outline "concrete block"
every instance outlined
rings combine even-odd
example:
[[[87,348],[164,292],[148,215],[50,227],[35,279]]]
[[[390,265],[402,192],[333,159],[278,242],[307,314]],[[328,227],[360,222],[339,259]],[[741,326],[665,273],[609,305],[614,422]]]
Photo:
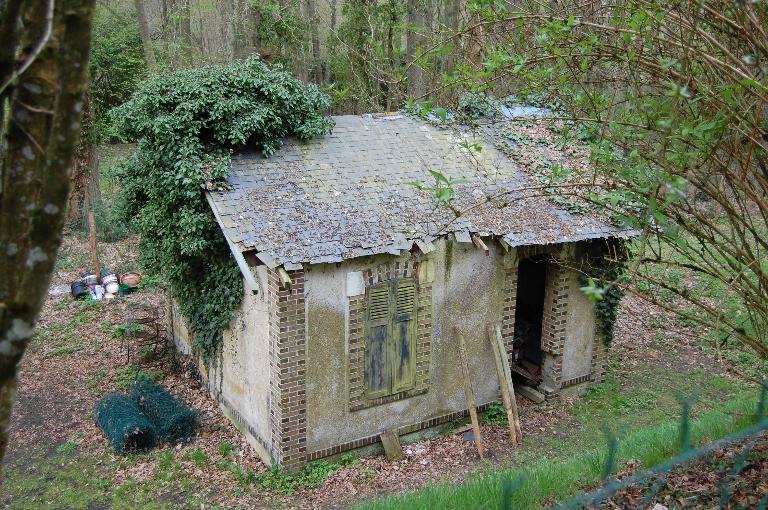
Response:
[[[402,448],[397,433],[393,430],[388,430],[380,434],[380,437],[387,459],[393,461],[400,461],[405,460],[405,456],[403,453]]]
[[[538,404],[545,402],[545,396],[534,388],[527,386],[517,386],[515,389],[516,392],[521,395]]]

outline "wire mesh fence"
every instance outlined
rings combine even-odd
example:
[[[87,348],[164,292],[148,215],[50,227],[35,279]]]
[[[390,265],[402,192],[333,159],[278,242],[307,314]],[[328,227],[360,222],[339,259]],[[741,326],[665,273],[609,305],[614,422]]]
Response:
[[[651,482],[655,478],[664,476],[679,467],[697,460],[704,459],[721,449],[729,447],[745,442],[746,445],[727,473],[727,478],[735,478],[747,464],[747,459],[757,438],[768,429],[768,416],[765,411],[768,401],[768,381],[761,383],[761,390],[756,412],[747,417],[753,424],[734,433],[696,448],[692,447],[691,434],[691,412],[697,396],[679,397],[682,407],[679,431],[679,452],[666,461],[632,475],[619,479],[614,477],[617,465],[620,437],[606,428],[607,452],[602,471],[603,484],[598,488],[557,504],[553,507],[558,510],[570,510],[586,508],[596,508],[622,490],[634,486]],[[513,497],[526,481],[525,474],[503,482],[501,508],[505,510],[513,510]],[[663,484],[657,479],[644,494],[644,501],[639,504],[639,508],[646,508],[660,492]],[[733,495],[727,483],[721,483],[718,508],[726,508]],[[768,508],[768,494],[757,503],[756,509],[761,510]]]

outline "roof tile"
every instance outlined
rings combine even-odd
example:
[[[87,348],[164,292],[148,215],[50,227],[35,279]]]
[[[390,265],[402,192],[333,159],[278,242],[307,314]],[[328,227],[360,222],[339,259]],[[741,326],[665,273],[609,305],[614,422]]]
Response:
[[[452,232],[464,243],[470,232],[502,237],[511,246],[559,243],[595,238],[626,235],[627,231],[590,216],[573,214],[529,190],[519,189],[539,186],[509,158],[487,143],[479,153],[471,153],[459,144],[464,140],[452,130],[437,128],[423,121],[403,116],[366,116],[335,116],[336,126],[332,135],[306,142],[288,139],[275,155],[267,159],[254,152],[239,153],[233,157],[227,191],[211,193],[225,235],[243,251],[258,251],[260,259],[270,265],[333,262],[370,254],[399,252],[413,245],[427,246],[435,238]],[[449,208],[436,206],[434,197],[429,191],[416,189],[410,182],[434,183],[429,170],[439,171],[448,177],[468,179],[467,183],[456,185],[454,208],[463,212],[458,218]]]

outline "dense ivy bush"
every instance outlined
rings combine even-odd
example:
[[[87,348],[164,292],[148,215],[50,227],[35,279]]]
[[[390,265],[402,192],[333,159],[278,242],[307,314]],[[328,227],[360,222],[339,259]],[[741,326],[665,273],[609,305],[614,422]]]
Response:
[[[316,87],[297,80],[277,66],[270,66],[253,57],[243,62],[183,71],[149,78],[127,103],[112,111],[114,123],[125,137],[138,142],[137,151],[116,170],[122,189],[122,212],[141,234],[142,262],[148,271],[164,276],[193,333],[196,347],[206,360],[210,359],[242,296],[241,275],[204,196],[205,189],[222,186],[226,176],[232,150],[248,145],[259,149],[268,157],[279,148],[282,138],[291,134],[302,140],[328,133],[334,124],[322,114],[330,107],[330,99]]]

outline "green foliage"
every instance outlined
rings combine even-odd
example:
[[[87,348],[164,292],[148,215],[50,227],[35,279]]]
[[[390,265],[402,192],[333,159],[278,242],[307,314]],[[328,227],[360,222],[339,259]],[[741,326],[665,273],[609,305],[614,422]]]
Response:
[[[743,312],[736,320],[718,306],[691,293],[687,282],[652,281],[645,298],[670,307],[678,314],[736,340],[768,359],[768,309],[764,305],[768,265],[760,263],[768,243],[765,209],[766,181],[761,177],[768,161],[768,128],[762,106],[768,99],[764,83],[767,34],[762,28],[768,13],[768,2],[694,2],[658,0],[595,5],[595,11],[586,16],[576,4],[555,7],[524,3],[498,10],[493,1],[482,0],[471,3],[487,29],[494,33],[492,46],[482,48],[483,67],[460,68],[452,81],[477,93],[502,89],[523,97],[537,96],[567,104],[567,110],[556,115],[571,118],[562,135],[564,142],[586,141],[591,153],[589,172],[580,181],[597,185],[577,192],[624,224],[645,232],[647,239],[637,257],[645,263],[686,267],[689,274],[721,285],[727,301]],[[538,178],[556,173],[553,165],[541,164]],[[630,267],[641,279],[649,276],[639,267]]]
[[[97,237],[99,241],[109,243],[118,241],[125,238],[129,232],[129,224],[121,217],[116,209],[114,201],[108,199],[106,200],[102,199],[95,201],[94,215],[97,233]],[[83,228],[82,231],[87,233],[87,229]]]
[[[324,460],[320,460],[308,463],[304,469],[294,474],[290,474],[277,468],[272,468],[266,473],[256,477],[256,483],[265,488],[284,494],[292,494],[298,490],[317,487],[327,478],[343,467],[350,466],[356,462],[355,458],[350,454],[341,455],[339,462],[333,463]]]
[[[116,374],[115,381],[115,387],[118,389],[126,389],[138,381],[156,381],[160,379],[162,375],[161,372],[154,370],[143,370],[131,365],[121,368]]]
[[[159,287],[162,285],[162,280],[161,276],[154,274],[143,274],[140,283],[135,287],[139,290],[151,289]]]
[[[196,347],[206,360],[212,359],[222,332],[229,322],[242,297],[242,280],[238,269],[204,196],[205,190],[223,187],[232,150],[250,145],[269,157],[279,148],[283,137],[291,135],[304,139],[329,133],[333,122],[322,114],[330,105],[329,98],[316,87],[296,80],[278,66],[270,66],[253,57],[243,62],[183,71],[149,78],[129,101],[111,113],[121,135],[138,142],[138,150],[114,171],[121,183],[122,211],[141,235],[142,263],[148,272],[164,276],[193,333]]]
[[[608,258],[600,252],[587,254],[584,260],[582,270],[578,276],[581,291],[594,303],[599,331],[605,343],[610,344],[614,335],[614,329],[621,300],[626,293],[620,285],[624,278],[624,263],[628,253],[625,243],[616,241],[612,246],[613,252]]]
[[[265,46],[279,47],[289,50],[295,50],[301,47],[307,40],[308,21],[304,19],[298,14],[300,10],[299,2],[295,0],[282,1],[268,0],[251,1],[251,7],[253,11],[253,18],[257,21],[254,30],[258,35],[261,44]]]
[[[108,110],[126,101],[137,88],[142,79],[146,76],[147,71],[142,52],[142,43],[136,16],[129,4],[122,2],[113,3],[108,7],[99,3],[95,12],[92,31],[92,41],[89,65],[91,85],[91,96],[96,124],[95,129],[99,137],[113,138],[116,134],[107,116]]]
[[[405,73],[402,42],[405,34],[405,3],[400,0],[385,0],[378,2],[363,0],[342,0],[342,17],[335,36],[328,40],[330,81],[336,85],[328,91],[333,95],[336,109],[347,112],[354,111],[386,111],[395,108],[403,101],[405,94]]]
[[[508,425],[508,419],[506,411],[502,404],[498,402],[495,402],[488,406],[482,417],[484,423],[492,425]]]
[[[471,118],[488,117],[494,117],[499,113],[497,101],[493,98],[482,94],[468,92],[462,95],[459,100],[459,109]]]
[[[427,191],[433,195],[437,204],[443,206],[450,206],[456,195],[456,191],[455,186],[466,183],[467,179],[447,177],[441,172],[433,170],[429,170],[435,181],[434,186],[430,186],[420,182],[411,182],[407,183],[419,190]]]

